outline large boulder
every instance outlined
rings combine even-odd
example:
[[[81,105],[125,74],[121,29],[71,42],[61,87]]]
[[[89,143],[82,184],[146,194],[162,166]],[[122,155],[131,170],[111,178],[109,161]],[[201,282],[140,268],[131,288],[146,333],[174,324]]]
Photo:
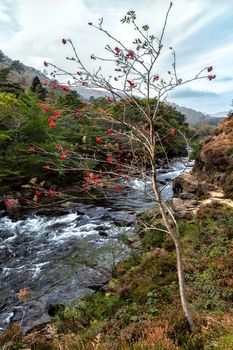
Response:
[[[173,191],[175,196],[179,196],[184,199],[190,199],[193,197],[189,195],[191,194],[202,195],[206,195],[208,192],[216,189],[216,186],[205,181],[200,180],[194,175],[188,173],[184,173],[177,177],[173,180]]]

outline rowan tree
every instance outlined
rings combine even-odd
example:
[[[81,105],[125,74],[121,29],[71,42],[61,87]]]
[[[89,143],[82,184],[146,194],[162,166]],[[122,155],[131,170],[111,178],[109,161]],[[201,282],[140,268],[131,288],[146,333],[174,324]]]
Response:
[[[68,150],[58,145],[56,150],[60,165],[52,161],[45,166],[47,171],[57,171],[61,168],[65,171],[83,171],[84,180],[79,190],[88,193],[97,188],[108,198],[110,191],[114,189],[118,193],[122,192],[132,178],[151,179],[151,189],[148,195],[153,199],[161,214],[164,228],[159,230],[171,236],[175,246],[180,296],[183,311],[192,331],[197,331],[192,318],[187,299],[181,248],[179,226],[169,205],[162,200],[161,189],[158,183],[157,174],[159,159],[163,153],[168,161],[167,152],[168,147],[177,147],[175,139],[181,138],[187,142],[184,132],[178,122],[174,128],[173,117],[165,102],[169,91],[188,83],[202,79],[214,80],[216,76],[212,74],[213,66],[205,67],[192,77],[185,79],[181,78],[177,70],[176,53],[173,47],[168,47],[174,62],[165,77],[160,76],[157,63],[164,48],[163,42],[169,14],[172,7],[170,2],[159,37],[152,34],[148,25],[138,26],[135,12],[130,10],[122,20],[122,25],[131,25],[137,34],[130,47],[113,35],[104,26],[103,17],[97,24],[89,23],[90,27],[107,36],[111,43],[104,48],[108,54],[104,57],[99,57],[94,54],[90,55],[92,60],[112,64],[113,70],[112,74],[103,74],[101,66],[92,71],[87,68],[70,37],[62,39],[62,44],[70,45],[72,52],[71,56],[66,58],[74,65],[74,71],[68,71],[53,64],[45,61],[44,65],[51,68],[51,75],[55,78],[61,75],[69,77],[69,81],[61,86],[61,90],[66,93],[78,86],[105,90],[107,94],[101,106],[95,100],[83,102],[75,111],[66,111],[64,104],[61,118],[54,117],[50,122],[50,127],[54,129],[62,126],[65,121],[67,113],[73,116],[76,123],[83,123],[82,143]],[[93,123],[92,134],[88,136],[84,126],[89,122]],[[52,110],[42,106],[46,113],[51,113]],[[37,152],[44,152],[41,148]]]

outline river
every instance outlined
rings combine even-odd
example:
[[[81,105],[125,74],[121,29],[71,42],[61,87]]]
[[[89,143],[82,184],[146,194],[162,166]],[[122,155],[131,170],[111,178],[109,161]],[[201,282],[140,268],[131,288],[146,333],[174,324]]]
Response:
[[[111,275],[112,268],[120,261],[127,257],[130,253],[129,247],[122,242],[122,235],[132,235],[136,221],[136,214],[146,210],[154,205],[150,198],[145,198],[144,183],[139,180],[135,179],[130,182],[130,187],[111,201],[104,202],[104,206],[100,206],[81,204],[76,204],[62,215],[41,215],[37,212],[30,213],[17,220],[10,219],[4,212],[0,213],[0,299],[0,333],[11,323],[17,321],[21,323],[25,332],[38,324],[50,321],[51,305],[56,304],[68,304],[78,300],[87,293],[97,290],[107,282]],[[163,200],[169,199],[173,196],[171,179],[177,176],[183,171],[190,171],[193,162],[187,163],[185,159],[171,162],[170,167],[159,169],[158,174],[161,189],[168,184],[162,191]],[[23,302],[17,298],[16,293],[23,288],[29,288],[31,293],[28,299]],[[150,187],[149,178],[145,186]]]

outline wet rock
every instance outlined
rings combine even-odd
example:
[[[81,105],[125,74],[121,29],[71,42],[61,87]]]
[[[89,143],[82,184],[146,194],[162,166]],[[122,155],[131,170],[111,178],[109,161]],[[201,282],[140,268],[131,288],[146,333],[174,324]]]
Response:
[[[6,261],[11,258],[15,256],[15,254],[6,247],[5,246],[2,250],[1,248],[1,259]]]
[[[98,220],[103,219],[103,218],[110,210],[109,208],[97,207],[95,208],[90,208],[87,212],[88,217],[94,220]]]
[[[116,226],[130,226],[135,223],[135,217],[132,213],[126,212],[116,212],[111,214],[111,217],[113,221]]]
[[[86,210],[82,209],[84,210],[78,209],[77,211],[77,215],[84,216],[82,215],[86,215]]]
[[[108,214],[107,215],[105,214],[102,219],[105,221],[112,221],[112,216]]]
[[[173,172],[174,170],[172,168],[168,167],[165,168],[164,166],[163,168],[158,170],[158,173],[161,174],[165,174],[169,172]]]
[[[78,226],[84,226],[88,224],[89,222],[90,224],[90,219],[86,216],[85,215],[81,216],[82,217],[76,219],[77,225]]]
[[[171,177],[167,177],[163,180],[166,182],[168,182],[172,180],[172,178]]]
[[[165,186],[167,183],[165,180],[158,180],[158,183]]]
[[[99,235],[105,237],[106,237],[109,235],[105,232],[107,231],[99,230]]]

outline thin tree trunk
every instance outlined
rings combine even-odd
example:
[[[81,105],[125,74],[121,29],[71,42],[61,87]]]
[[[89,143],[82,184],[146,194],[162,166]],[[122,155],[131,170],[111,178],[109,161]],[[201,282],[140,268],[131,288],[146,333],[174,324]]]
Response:
[[[182,257],[180,242],[179,238],[174,241],[175,245],[176,252],[177,266],[178,279],[179,285],[180,297],[183,310],[186,318],[189,324],[192,331],[192,332],[196,332],[198,330],[197,329],[193,321],[189,306],[187,299],[186,292],[184,274],[184,269]]]
[[[189,324],[190,328],[194,332],[198,331],[197,330],[192,318],[186,294],[185,282],[184,275],[184,269],[182,257],[180,241],[179,237],[179,233],[176,227],[171,225],[169,220],[170,218],[165,209],[157,186],[156,167],[154,163],[152,165],[152,187],[155,194],[156,198],[164,224],[175,245],[176,253],[177,265],[177,269],[179,288],[181,303],[183,310],[185,316]]]

